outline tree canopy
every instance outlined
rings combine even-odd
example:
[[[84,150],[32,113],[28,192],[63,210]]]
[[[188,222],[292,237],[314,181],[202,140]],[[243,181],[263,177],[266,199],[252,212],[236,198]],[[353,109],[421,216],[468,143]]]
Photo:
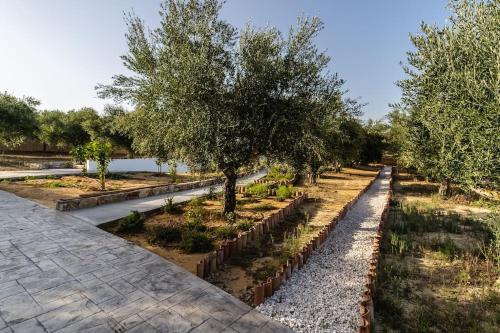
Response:
[[[393,124],[393,132],[398,139],[399,149],[399,162],[406,166],[413,166],[421,173],[442,182],[442,194],[446,194],[449,182],[455,182],[469,187],[480,186],[490,186],[498,188],[500,183],[500,90],[499,46],[500,42],[500,6],[498,0],[488,1],[461,0],[449,2],[453,13],[448,24],[444,28],[423,24],[421,33],[410,37],[416,50],[408,52],[408,59],[404,69],[408,77],[399,83],[403,93],[401,103],[395,105],[391,117]]]
[[[36,100],[29,97],[21,99],[15,97],[7,93],[0,93],[0,144],[7,146],[12,148],[19,145],[27,138],[32,137],[36,127],[35,115],[36,107],[40,103]]]

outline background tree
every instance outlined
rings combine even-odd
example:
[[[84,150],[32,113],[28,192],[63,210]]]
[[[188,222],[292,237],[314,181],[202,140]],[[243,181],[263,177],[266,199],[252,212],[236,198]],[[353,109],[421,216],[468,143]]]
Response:
[[[448,24],[443,28],[422,24],[422,33],[411,37],[416,50],[408,53],[408,63],[404,68],[408,78],[398,83],[403,93],[401,103],[394,106],[393,126],[397,127],[401,136],[399,160],[403,166],[414,166],[417,171],[441,182],[440,193],[446,196],[449,192],[449,184],[453,182],[470,187],[479,185],[498,188],[500,183],[499,163],[500,159],[500,94],[499,89],[500,73],[498,44],[500,46],[500,7],[498,1],[483,1],[462,0],[449,2],[453,13]]]
[[[55,111],[45,110],[37,114],[36,120],[37,124],[37,129],[35,132],[36,138],[45,145],[55,146],[60,147],[64,147],[68,146],[67,135],[66,137],[67,131],[65,122],[66,114],[61,111]]]
[[[102,136],[110,140],[115,147],[120,147],[126,149],[129,157],[134,156],[134,151],[132,147],[133,141],[129,132],[129,128],[128,124],[130,121],[130,113],[126,111],[123,107],[110,105],[106,105],[104,109],[104,114],[101,118],[101,127],[100,131]]]
[[[32,98],[28,98],[20,99],[8,94],[6,93],[0,93],[0,144],[12,148],[19,145],[26,139],[32,137],[36,127],[35,112],[39,102]]]

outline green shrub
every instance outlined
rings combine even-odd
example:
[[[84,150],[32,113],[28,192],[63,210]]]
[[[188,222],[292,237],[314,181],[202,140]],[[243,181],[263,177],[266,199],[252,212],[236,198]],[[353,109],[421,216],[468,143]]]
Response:
[[[164,200],[164,204],[162,206],[162,211],[167,214],[169,214],[173,213],[177,211],[177,207],[174,205],[173,201],[173,197],[168,197],[168,198]]]
[[[183,229],[181,225],[174,223],[170,224],[164,225],[155,225],[148,229],[147,236],[148,241],[152,244],[160,245],[163,246],[168,244],[168,243],[177,241],[181,240],[182,234]]]
[[[225,217],[228,224],[230,224],[230,225],[235,223],[236,221],[237,216],[236,215],[234,212],[229,212],[227,213],[226,213]]]
[[[288,171],[286,168],[282,168],[274,166],[268,169],[268,173],[266,177],[267,179],[280,181],[281,180],[289,180],[293,179],[294,175],[293,173]]]
[[[118,225],[117,232],[124,233],[137,232],[142,230],[144,226],[145,218],[144,214],[141,213],[137,211],[132,211],[129,215],[121,219]]]
[[[242,219],[237,222],[236,227],[239,230],[243,231],[247,231],[251,229],[255,224],[255,223],[253,220],[249,219]]]
[[[285,260],[289,258],[291,258],[298,254],[300,250],[300,243],[299,238],[294,236],[293,234],[289,235],[285,235],[282,246],[282,259]]]
[[[276,190],[276,194],[277,198],[283,200],[292,197],[294,192],[294,188],[290,186],[286,186],[282,185]]]
[[[226,226],[221,226],[216,228],[215,231],[216,236],[220,239],[232,239],[238,236],[238,230],[235,226],[229,225]]]
[[[269,187],[268,184],[253,184],[248,187],[246,192],[259,197],[267,197],[268,195],[268,191]]]
[[[199,231],[187,229],[182,232],[182,239],[180,243],[180,247],[187,253],[202,252],[207,252],[213,250],[214,246],[212,241],[209,236],[206,232]]]
[[[186,220],[189,222],[187,223],[192,222],[198,224],[202,223],[206,215],[206,211],[203,207],[203,202],[200,198],[196,198],[191,200],[188,206],[188,209],[184,215]]]

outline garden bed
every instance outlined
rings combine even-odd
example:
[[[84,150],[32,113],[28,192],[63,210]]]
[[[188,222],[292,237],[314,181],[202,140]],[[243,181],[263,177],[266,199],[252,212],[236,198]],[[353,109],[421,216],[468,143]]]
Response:
[[[100,186],[98,179],[94,176],[85,177],[80,175],[41,178],[25,177],[24,179],[11,181],[7,180],[0,181],[0,189],[42,204],[48,207],[55,208],[58,201],[63,200],[74,199],[82,197],[92,197],[124,190],[129,190],[155,186],[183,183],[198,180],[200,176],[188,174],[177,174],[175,181],[169,175],[146,172],[138,172],[136,173],[115,173],[107,175],[106,186],[106,191],[99,191]]]

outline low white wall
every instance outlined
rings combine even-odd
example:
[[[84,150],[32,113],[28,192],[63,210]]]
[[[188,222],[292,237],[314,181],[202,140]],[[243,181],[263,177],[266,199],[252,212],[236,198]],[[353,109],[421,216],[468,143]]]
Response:
[[[142,158],[138,159],[112,159],[108,167],[108,172],[137,172],[139,171],[154,172],[158,171],[158,167],[154,158]],[[88,172],[97,172],[97,167],[96,162],[91,160],[86,160],[87,168]],[[185,173],[189,171],[187,165],[178,162],[177,167],[177,173]],[[170,169],[167,163],[162,164],[162,172],[166,172]]]

